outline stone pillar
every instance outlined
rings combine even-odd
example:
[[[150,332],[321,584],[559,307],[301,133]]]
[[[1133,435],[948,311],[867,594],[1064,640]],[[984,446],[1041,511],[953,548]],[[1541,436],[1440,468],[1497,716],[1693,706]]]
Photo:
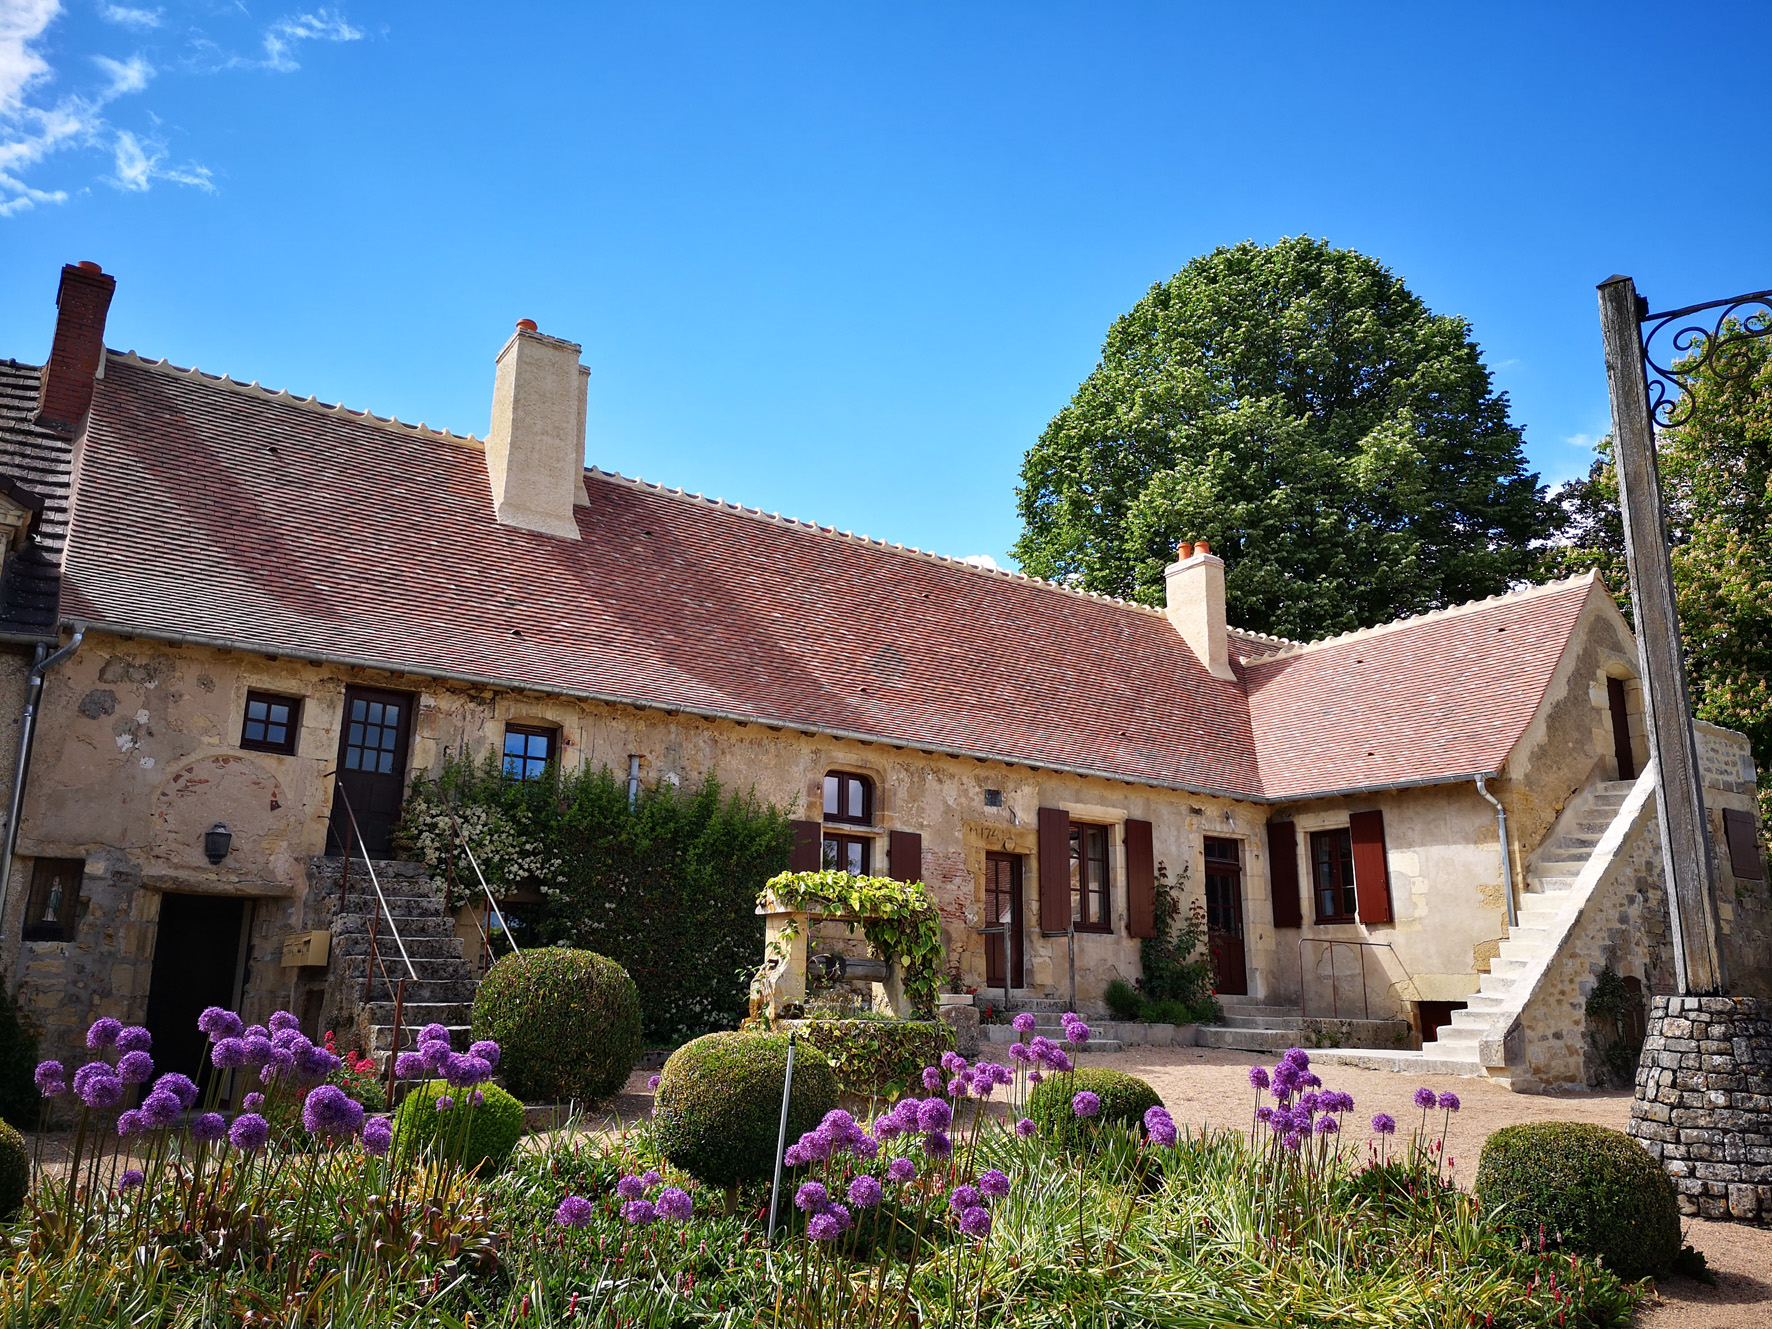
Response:
[[[806,993],[806,973],[808,949],[809,916],[806,912],[787,909],[772,901],[766,906],[759,906],[757,912],[765,917],[765,946],[766,966],[761,977],[762,996],[771,1017],[779,1016],[784,1006],[804,1004]]]
[[[1653,998],[1628,1132],[1659,1160],[1674,1181],[1683,1215],[1772,1224],[1772,1022],[1756,998],[1658,996]]]

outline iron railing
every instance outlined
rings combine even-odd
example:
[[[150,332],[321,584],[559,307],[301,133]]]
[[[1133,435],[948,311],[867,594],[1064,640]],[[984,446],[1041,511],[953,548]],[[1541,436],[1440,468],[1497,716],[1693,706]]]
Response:
[[[480,970],[483,975],[492,962],[490,931],[495,917],[512,953],[520,957],[521,953],[504,913],[499,907],[479,866],[458,817],[451,815],[451,824],[459,841],[478,880],[487,905],[486,923],[482,926],[478,917],[473,918],[482,941]],[[448,891],[453,895],[454,875],[454,857],[452,853],[448,867]]]
[[[1306,944],[1329,948],[1329,971],[1332,1001],[1332,1018],[1339,1019],[1339,994],[1333,948],[1340,946],[1356,948],[1360,964],[1360,985],[1362,1001],[1362,1019],[1370,1019],[1369,991],[1366,976],[1365,954],[1367,949],[1383,949],[1389,951],[1404,975],[1409,987],[1414,994],[1411,1000],[1419,1000],[1419,990],[1414,979],[1390,943],[1355,940],[1300,937],[1299,944],[1300,989],[1300,1009],[1304,1018],[1314,1018],[1309,1009],[1309,985],[1306,981],[1303,950]]]

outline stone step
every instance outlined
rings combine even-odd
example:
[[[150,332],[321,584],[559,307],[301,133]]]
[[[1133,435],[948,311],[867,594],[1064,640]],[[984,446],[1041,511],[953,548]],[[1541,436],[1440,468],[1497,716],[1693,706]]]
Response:
[[[465,961],[464,944],[459,937],[452,935],[444,937],[418,937],[403,935],[407,952],[414,961],[444,959]],[[369,939],[367,931],[333,935],[331,944],[333,957],[342,959],[368,956]],[[383,949],[378,938],[377,952],[382,954]],[[390,940],[389,945],[398,955],[398,950]]]
[[[1523,959],[1510,959],[1499,956],[1491,961],[1491,974],[1504,977],[1517,977],[1523,974],[1529,966],[1528,962]]]
[[[1498,948],[1498,959],[1511,962],[1517,961],[1523,964],[1529,964],[1538,957],[1542,950],[1542,944],[1540,940],[1517,941],[1511,937],[1501,941]]]
[[[413,952],[412,947],[417,943],[409,943],[405,955],[396,947],[378,947],[374,967],[378,976],[385,972],[397,980],[401,977],[435,982],[448,980],[478,982],[472,964],[459,955],[422,956]],[[361,953],[338,956],[338,965],[340,973],[361,978],[371,971],[370,957],[365,949]]]
[[[432,980],[422,978],[406,980],[402,1020],[405,1021],[404,1009],[409,1009],[416,1005],[438,1005],[471,1007],[477,984],[471,979],[465,981],[459,978]],[[387,1005],[391,1013],[395,988],[378,977],[370,988],[370,1006]]]
[[[445,917],[404,919],[395,917],[394,926],[400,936],[409,939],[417,937],[448,937],[456,935],[454,921]],[[366,914],[345,914],[334,918],[332,929],[335,936],[358,934],[367,935],[370,929],[370,917]],[[377,932],[392,944],[393,932],[389,930],[387,918],[383,918]]]
[[[1436,1029],[1433,1039],[1426,1040],[1442,1050],[1456,1046],[1470,1045],[1473,1049],[1480,1040],[1488,1025],[1474,1026],[1451,1024]]]
[[[1296,1028],[1245,1028],[1217,1025],[1199,1027],[1198,1042],[1201,1046],[1259,1052],[1282,1053],[1293,1047],[1304,1046],[1307,1040],[1300,1039],[1302,1031]],[[1349,1031],[1357,1038],[1376,1040],[1379,1047],[1392,1047],[1390,1034],[1400,1028],[1400,1021],[1341,1021],[1342,1025],[1365,1026],[1383,1026],[1383,1034],[1374,1029]],[[1315,1057],[1316,1048],[1305,1047]],[[1372,1042],[1354,1045],[1373,1046]]]
[[[1480,976],[1478,995],[1493,996],[1505,1000],[1512,996],[1515,985],[1513,976],[1491,972]]]
[[[1437,1050],[1430,1043],[1425,1050],[1399,1049],[1309,1049],[1313,1067],[1322,1077],[1330,1089],[1334,1087],[1328,1068],[1336,1065],[1416,1076],[1439,1074],[1455,1076],[1483,1076],[1486,1069],[1474,1054],[1463,1056],[1456,1050]]]
[[[1590,833],[1573,832],[1559,835],[1546,847],[1553,851],[1586,857],[1591,857],[1592,852],[1597,846],[1604,830],[1603,826],[1600,832]],[[1541,856],[1539,862],[1546,861],[1545,857]]]
[[[1022,1012],[1059,1014],[1071,1009],[1070,1005],[1064,999],[1050,998],[1033,998],[1012,996],[1002,1009],[1012,1014]]]
[[[1530,878],[1528,884],[1530,893],[1549,895],[1563,894],[1573,887],[1577,877],[1566,875],[1556,875]]]
[[[392,1050],[391,1037],[393,1031],[391,1024],[371,1024],[371,1054],[386,1053]],[[449,1025],[453,1050],[464,1053],[472,1042],[470,1027],[465,1025]],[[403,1018],[399,1051],[415,1050],[417,1030],[423,1025],[407,1025]]]
[[[448,1027],[465,1026],[471,1023],[471,1002],[422,1003],[406,1001],[403,1005],[401,1016],[402,1025],[417,1028],[429,1023],[437,1023]],[[370,1025],[393,1025],[393,1001],[371,1002],[364,1007]]]
[[[1288,1018],[1302,1016],[1302,1008],[1268,1005],[1245,998],[1219,996],[1220,1007],[1228,1014],[1232,1013],[1241,1016]]]

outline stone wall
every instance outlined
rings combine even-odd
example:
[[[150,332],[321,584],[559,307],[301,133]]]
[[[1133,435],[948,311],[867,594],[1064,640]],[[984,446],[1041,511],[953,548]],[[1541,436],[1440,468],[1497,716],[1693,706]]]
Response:
[[[1749,742],[1744,734],[1700,721],[1694,726],[1714,855],[1719,931],[1727,989],[1733,996],[1753,996],[1772,1003],[1772,880],[1737,876],[1724,829],[1723,809],[1736,809],[1758,818],[1756,771]],[[1765,864],[1764,830],[1761,826],[1761,863]]]

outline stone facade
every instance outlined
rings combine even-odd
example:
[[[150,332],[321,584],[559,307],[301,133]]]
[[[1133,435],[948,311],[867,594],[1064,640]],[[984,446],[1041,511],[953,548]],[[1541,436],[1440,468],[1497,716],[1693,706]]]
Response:
[[[1772,1021],[1757,998],[1656,997],[1653,1002],[1628,1132],[1662,1163],[1675,1182],[1682,1214],[1772,1225]]]

